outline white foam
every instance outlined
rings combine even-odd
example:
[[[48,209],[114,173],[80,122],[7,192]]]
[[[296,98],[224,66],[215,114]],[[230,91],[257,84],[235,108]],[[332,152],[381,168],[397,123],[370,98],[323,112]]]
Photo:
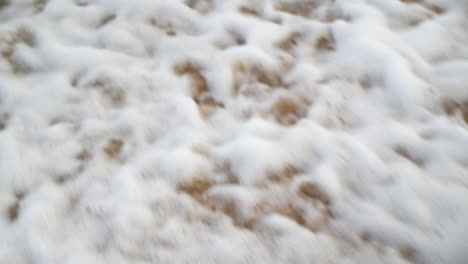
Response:
[[[257,1],[185,0],[170,1],[52,0],[47,1],[11,0],[0,2],[0,79],[0,263],[416,263],[466,263],[468,226],[468,76],[468,6],[464,0],[399,1],[395,0],[261,0]]]

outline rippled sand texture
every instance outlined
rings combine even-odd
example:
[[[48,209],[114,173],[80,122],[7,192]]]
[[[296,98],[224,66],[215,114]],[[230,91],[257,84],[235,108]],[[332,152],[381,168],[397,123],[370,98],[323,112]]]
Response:
[[[466,264],[468,257],[468,1],[464,0],[87,0],[0,0],[0,264],[104,263],[312,263],[372,264],[377,263]]]

